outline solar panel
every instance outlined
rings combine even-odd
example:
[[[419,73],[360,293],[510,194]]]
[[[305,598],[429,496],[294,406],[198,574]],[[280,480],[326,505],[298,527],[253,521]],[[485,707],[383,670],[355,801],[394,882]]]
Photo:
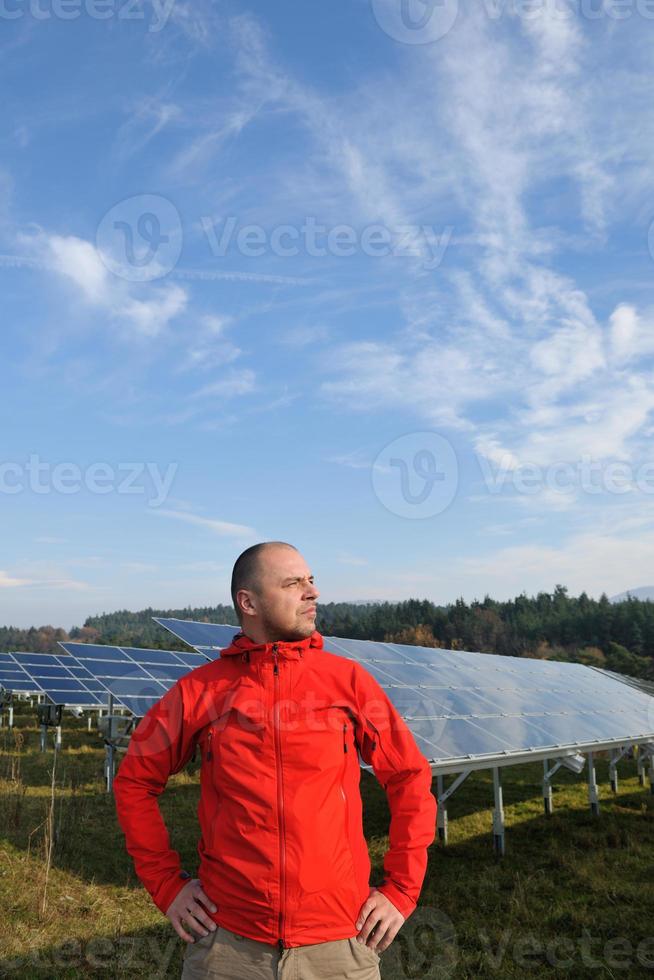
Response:
[[[207,663],[207,658],[194,651],[172,651],[69,642],[60,642],[60,646],[86,670],[104,690],[112,695],[116,703],[140,718],[182,676],[196,667]]]
[[[654,739],[654,699],[643,686],[586,665],[324,636],[325,649],[358,661],[373,675],[407,723],[424,755],[436,766],[455,761],[467,764],[529,753],[556,756],[571,748],[591,748],[643,739]],[[227,645],[238,629],[223,625],[157,618],[159,623],[197,649],[215,650]]]
[[[41,693],[33,680],[20,664],[18,664],[12,654],[3,652],[0,655],[0,686],[9,693],[26,694],[36,694]]]
[[[98,707],[106,703],[106,694],[86,671],[70,657],[51,654],[23,652],[0,654],[0,684],[14,693],[44,694],[52,703],[69,707]]]
[[[601,673],[605,674],[621,682],[644,692],[654,697],[654,681],[625,675],[601,668],[593,668]]]
[[[358,660],[372,673],[403,716],[429,760],[435,764],[478,757],[503,756],[552,749],[552,755],[566,748],[654,737],[654,698],[584,665],[513,657],[325,637],[325,648]]]
[[[72,707],[100,707],[106,704],[106,692],[82,666],[71,658],[66,656],[47,654],[15,653],[14,657],[34,679],[42,691],[52,703]]]
[[[161,618],[153,617],[154,621],[211,659],[215,659],[219,654],[220,650],[230,645],[234,636],[239,632],[238,628],[230,625],[216,624],[182,620],[173,618]]]

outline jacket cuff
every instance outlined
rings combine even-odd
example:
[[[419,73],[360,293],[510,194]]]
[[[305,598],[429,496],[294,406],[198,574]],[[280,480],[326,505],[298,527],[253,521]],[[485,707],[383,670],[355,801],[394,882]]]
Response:
[[[166,880],[164,884],[157,889],[156,893],[152,895],[153,900],[155,904],[164,915],[180,891],[187,883],[190,878],[184,879],[180,878],[177,873],[173,878]]]
[[[409,898],[400,888],[391,882],[388,881],[376,887],[378,891],[385,895],[391,902],[406,920],[416,908],[416,903]]]

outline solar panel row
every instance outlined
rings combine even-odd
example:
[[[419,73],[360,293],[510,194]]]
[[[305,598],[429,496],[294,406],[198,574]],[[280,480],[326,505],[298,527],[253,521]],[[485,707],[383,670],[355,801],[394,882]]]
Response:
[[[0,654],[0,685],[12,693],[43,694],[54,704],[62,704],[72,707],[98,707],[106,703],[106,693],[91,672],[69,657],[51,654],[29,653],[18,652]]]
[[[579,665],[330,637],[324,637],[326,649],[359,661],[373,675],[408,723],[421,750],[434,764],[448,760],[496,757],[537,750],[560,750],[567,747],[654,737],[654,697],[611,673]],[[237,629],[231,626],[166,619],[156,621],[189,644],[195,651],[151,650],[69,642],[60,644],[65,654],[0,654],[0,684],[9,690],[45,694],[53,703],[84,707],[104,706],[110,693],[116,703],[140,718],[183,674],[219,655],[220,649],[229,644]]]
[[[190,670],[207,662],[207,657],[194,651],[180,652],[126,648],[70,642],[60,644],[65,652],[61,654],[19,653],[0,653],[0,686],[11,693],[43,694],[54,704],[80,708],[103,707],[107,705],[108,695],[112,695],[116,704],[140,717],[177,680]]]
[[[61,642],[60,646],[94,676],[106,692],[111,694],[117,704],[140,717],[182,676],[194,668],[207,663],[207,657],[195,651],[172,651],[117,647],[70,642]]]
[[[323,638],[326,649],[357,660],[372,674],[407,722],[422,752],[435,764],[448,760],[493,757],[552,748],[553,752],[568,747],[650,737],[654,739],[654,699],[647,692],[605,672],[576,664],[349,639],[327,636]],[[197,649],[226,646],[237,631],[235,627],[158,618],[160,624]]]

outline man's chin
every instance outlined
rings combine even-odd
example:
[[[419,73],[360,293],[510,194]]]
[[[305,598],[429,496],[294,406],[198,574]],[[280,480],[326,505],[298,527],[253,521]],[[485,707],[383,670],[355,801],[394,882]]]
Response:
[[[311,636],[315,629],[315,620],[311,620],[304,616],[304,621],[297,623],[293,628],[288,630],[285,639],[290,640],[301,640]]]

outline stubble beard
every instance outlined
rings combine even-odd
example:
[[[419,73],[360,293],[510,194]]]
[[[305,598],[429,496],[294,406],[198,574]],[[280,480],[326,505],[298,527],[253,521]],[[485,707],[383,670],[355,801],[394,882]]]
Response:
[[[282,622],[272,614],[264,607],[261,612],[261,623],[268,635],[276,640],[285,641],[293,641],[302,640],[312,635],[315,629],[315,620],[307,617],[301,617],[299,613],[296,616],[296,622],[292,626]],[[306,623],[301,622],[306,618]]]

